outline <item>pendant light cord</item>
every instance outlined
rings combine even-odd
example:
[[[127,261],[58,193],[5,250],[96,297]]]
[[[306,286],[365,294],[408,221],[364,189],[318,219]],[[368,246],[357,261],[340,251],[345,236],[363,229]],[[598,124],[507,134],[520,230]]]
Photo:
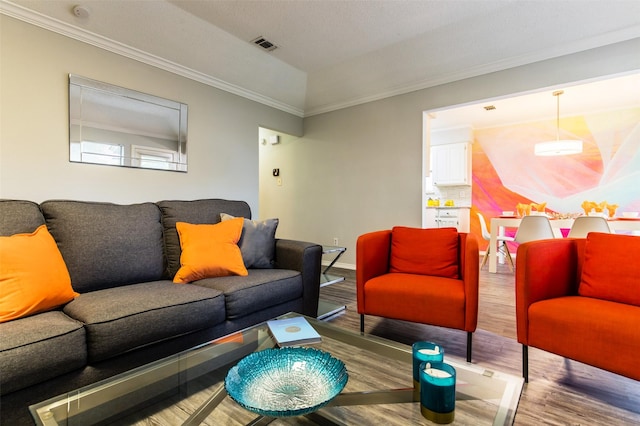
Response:
[[[560,97],[564,92],[560,90],[558,91],[553,92],[553,95],[556,96],[557,100],[557,111],[556,130],[556,141],[560,141],[559,136],[560,110]]]

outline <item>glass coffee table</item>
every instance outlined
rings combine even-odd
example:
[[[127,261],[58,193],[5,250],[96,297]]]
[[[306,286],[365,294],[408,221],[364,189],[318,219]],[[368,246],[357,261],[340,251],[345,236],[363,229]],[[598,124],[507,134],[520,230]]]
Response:
[[[393,425],[432,424],[421,415],[419,402],[414,401],[411,347],[384,339],[347,330],[307,317],[308,322],[322,335],[322,342],[311,346],[332,354],[346,365],[349,376],[345,389],[326,406],[315,412],[301,417],[272,418],[259,416],[244,409],[225,394],[224,380],[228,370],[250,353],[276,346],[265,323],[260,324],[211,342],[32,406],[30,410],[38,425],[137,425],[156,424],[160,425],[237,424],[257,425],[298,424],[345,425],[381,423]],[[445,361],[455,367],[457,374],[455,419],[453,424],[496,425],[512,425],[523,386],[523,378],[482,368],[445,355]],[[299,314],[287,314],[282,317],[293,317]]]

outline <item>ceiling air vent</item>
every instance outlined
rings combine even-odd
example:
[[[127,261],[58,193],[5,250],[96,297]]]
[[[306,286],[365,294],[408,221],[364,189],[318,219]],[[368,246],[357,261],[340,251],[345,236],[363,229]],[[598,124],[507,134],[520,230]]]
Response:
[[[256,38],[251,42],[258,46],[267,51],[272,51],[276,49],[277,47],[276,45],[270,42],[263,37],[261,36]]]

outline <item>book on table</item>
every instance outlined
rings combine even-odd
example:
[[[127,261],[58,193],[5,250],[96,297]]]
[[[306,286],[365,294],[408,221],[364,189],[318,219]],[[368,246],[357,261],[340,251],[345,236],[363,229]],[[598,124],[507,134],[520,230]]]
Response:
[[[279,347],[288,346],[294,346],[317,343],[321,342],[321,337],[318,332],[314,329],[304,317],[294,317],[290,318],[267,321],[267,324],[272,335]]]

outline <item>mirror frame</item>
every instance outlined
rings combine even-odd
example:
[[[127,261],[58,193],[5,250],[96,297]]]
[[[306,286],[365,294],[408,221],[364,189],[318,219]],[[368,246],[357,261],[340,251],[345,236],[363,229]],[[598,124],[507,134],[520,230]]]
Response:
[[[187,172],[187,132],[188,108],[186,104],[79,76],[69,73],[69,157],[71,162],[119,166],[124,167]]]

